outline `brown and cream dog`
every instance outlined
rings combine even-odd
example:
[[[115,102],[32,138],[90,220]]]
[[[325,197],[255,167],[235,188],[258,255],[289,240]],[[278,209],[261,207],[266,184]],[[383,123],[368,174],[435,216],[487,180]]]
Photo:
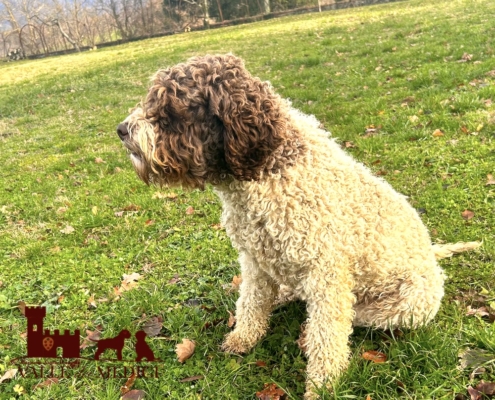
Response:
[[[147,183],[202,188],[211,183],[221,200],[223,207],[222,222],[233,245],[238,250],[243,280],[236,308],[237,327],[224,338],[223,350],[234,352],[248,352],[266,332],[269,317],[282,287],[290,289],[293,295],[307,302],[309,316],[306,329],[305,342],[308,358],[306,399],[315,397],[314,388],[331,382],[347,367],[349,356],[348,337],[354,325],[385,328],[392,326],[416,326],[432,319],[438,310],[443,294],[444,275],[435,258],[436,253],[449,254],[450,248],[439,249],[432,245],[427,231],[418,215],[405,199],[383,180],[372,175],[366,167],[352,159],[319,126],[317,120],[293,109],[274,92],[270,84],[252,76],[238,57],[226,55],[198,57],[155,74],[146,99],[118,128],[118,135],[131,154],[131,159],[138,176]],[[474,248],[475,243],[453,249]]]

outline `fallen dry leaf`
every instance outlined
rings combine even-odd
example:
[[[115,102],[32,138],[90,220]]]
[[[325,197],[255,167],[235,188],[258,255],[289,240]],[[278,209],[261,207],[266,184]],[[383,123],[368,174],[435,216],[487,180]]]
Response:
[[[228,310],[229,316],[229,320],[228,318],[227,326],[230,328],[232,328],[236,322],[236,319],[234,314],[229,311]]]
[[[87,302],[88,306],[88,308],[97,308],[97,305],[95,301],[94,295],[91,295]]]
[[[265,367],[268,365],[263,361],[259,360],[255,362],[256,366],[261,367]]]
[[[240,275],[236,276],[234,276],[232,280],[232,290],[234,291],[238,291],[240,286],[242,282],[242,276]]]
[[[473,218],[475,214],[473,213],[475,212],[465,209],[461,214],[462,218],[465,220],[469,220]]]
[[[495,361],[495,354],[492,354],[485,350],[481,349],[474,349],[466,348],[460,352],[458,356],[459,358],[459,369],[473,368],[475,369],[486,363],[491,361]]]
[[[34,385],[32,389],[33,391],[39,388],[42,388],[50,386],[53,384],[57,384],[59,383],[59,379],[57,378],[50,378],[46,380],[45,381],[38,384]]]
[[[157,317],[153,317],[146,321],[143,326],[143,330],[149,338],[150,337],[158,336],[163,326],[163,318],[159,316]]]
[[[304,353],[308,352],[307,351],[306,338],[306,322],[300,325],[300,335],[296,342],[300,350]]]
[[[468,387],[468,392],[471,398],[471,400],[479,400],[484,399],[488,396],[491,396],[495,394],[495,383],[489,382],[484,382],[483,380],[474,388],[471,386]]]
[[[192,341],[188,339],[182,339],[182,343],[177,344],[175,352],[176,352],[178,359],[179,362],[182,363],[184,362],[193,355],[195,348],[195,343]]]
[[[98,164],[103,163],[104,163],[104,160],[102,158],[98,157],[96,157],[94,161],[94,162]]]
[[[186,382],[190,382],[202,379],[205,377],[202,375],[195,375],[197,376],[193,376],[181,379],[179,382],[183,383]]]
[[[167,282],[170,284],[174,284],[178,283],[181,279],[178,274],[176,274]]]
[[[80,349],[84,349],[88,347],[95,346],[99,340],[100,340],[103,328],[102,325],[98,325],[95,329],[95,331],[86,330],[87,337],[83,339],[83,343],[80,345]]]
[[[188,206],[190,207],[187,207],[186,212],[187,215],[191,215],[195,213],[195,211],[193,207],[192,206]]]
[[[276,384],[272,384],[266,383],[265,382],[263,390],[259,392],[256,392],[256,396],[258,399],[265,400],[279,400],[285,398],[285,393],[282,389],[278,388]]]
[[[487,180],[486,185],[495,185],[495,180],[492,175],[493,174],[488,174],[487,176]]]
[[[14,378],[18,370],[19,369],[10,369],[6,371],[2,377],[0,377],[0,383],[6,380]]]
[[[123,211],[138,211],[142,208],[140,206],[133,204],[131,204],[123,208]]]
[[[60,232],[66,234],[70,234],[74,232],[75,230],[72,226],[68,225],[64,228],[65,229],[60,230]]]
[[[141,400],[145,398],[145,393],[143,390],[139,390],[135,389],[128,392],[121,397],[122,400]]]
[[[356,146],[353,142],[349,141],[345,141],[344,143],[344,147],[347,148],[355,148]]]
[[[126,382],[120,389],[121,396],[122,395],[124,395],[129,392],[134,384],[137,377],[136,373],[134,372],[133,372]]]
[[[147,226],[154,224],[154,220],[150,219],[146,221],[145,224]]]
[[[434,137],[439,137],[444,136],[444,135],[443,131],[439,129],[435,129],[435,130],[432,135]]]
[[[371,361],[375,363],[382,363],[386,361],[387,360],[387,356],[383,353],[377,351],[371,350],[370,351],[366,351],[362,356],[363,359]]]
[[[25,316],[25,312],[26,304],[24,301],[18,301],[18,304],[17,304],[19,311],[20,309],[21,314]]]
[[[127,274],[123,274],[123,278],[121,284],[121,286],[116,290],[116,294],[119,295],[123,292],[127,291],[132,289],[138,285],[138,280],[143,278],[143,276],[138,273],[133,272],[135,273]]]

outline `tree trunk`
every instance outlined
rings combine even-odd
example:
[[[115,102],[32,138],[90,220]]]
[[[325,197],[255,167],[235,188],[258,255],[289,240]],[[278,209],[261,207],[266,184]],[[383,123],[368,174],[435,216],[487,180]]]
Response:
[[[80,52],[81,51],[79,46],[77,42],[70,37],[63,29],[59,21],[55,19],[54,24],[59,28],[60,32],[64,37],[65,39],[71,43],[78,52]]]

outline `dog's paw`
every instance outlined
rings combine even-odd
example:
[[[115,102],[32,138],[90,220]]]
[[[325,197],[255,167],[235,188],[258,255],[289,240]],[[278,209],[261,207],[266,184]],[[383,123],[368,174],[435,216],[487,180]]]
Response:
[[[249,348],[245,345],[241,339],[241,336],[237,332],[233,331],[226,335],[221,347],[222,351],[231,353],[235,353],[240,354],[248,352]]]

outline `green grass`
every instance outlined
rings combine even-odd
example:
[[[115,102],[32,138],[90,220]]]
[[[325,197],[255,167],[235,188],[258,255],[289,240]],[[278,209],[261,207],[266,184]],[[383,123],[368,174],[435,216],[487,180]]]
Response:
[[[385,5],[284,18],[253,24],[155,39],[74,55],[0,65],[0,369],[10,369],[9,360],[26,354],[26,321],[17,308],[17,301],[48,306],[46,328],[93,330],[101,323],[107,338],[126,328],[134,332],[142,327],[143,315],[164,317],[162,335],[147,340],[160,360],[160,379],[138,379],[133,387],[147,391],[148,399],[250,399],[269,382],[275,382],[295,400],[304,393],[305,359],[295,342],[305,317],[304,304],[293,303],[275,310],[267,336],[246,356],[224,354],[218,349],[227,328],[228,310],[233,310],[237,295],[222,288],[239,272],[236,256],[224,231],[215,229],[221,206],[210,188],[203,193],[161,189],[161,193],[177,193],[177,199],[152,198],[157,189],[139,182],[115,133],[116,126],[145,94],[148,78],[158,68],[174,64],[196,54],[233,52],[243,57],[253,74],[271,81],[278,92],[292,100],[294,106],[314,115],[342,142],[352,142],[347,151],[380,174],[418,208],[435,241],[484,240],[483,250],[442,261],[449,278],[443,307],[433,324],[391,339],[378,331],[356,329],[350,340],[354,356],[349,369],[325,398],[388,399],[452,399],[480,380],[495,381],[494,364],[485,365],[485,372],[470,380],[470,370],[457,370],[458,352],[467,346],[495,352],[495,325],[464,313],[480,292],[487,303],[495,299],[494,268],[495,186],[485,186],[487,174],[495,174],[495,76],[486,73],[495,69],[495,2],[488,0],[414,0]],[[31,390],[42,379],[18,377],[0,384],[0,398],[63,399],[116,399],[126,379],[68,378],[49,388]],[[139,289],[126,292],[117,300],[97,303],[97,309],[88,307],[88,298],[108,298],[124,273],[143,273]],[[174,348],[184,337],[198,342],[194,356],[182,365],[176,360]],[[371,364],[359,355],[369,349],[380,350],[389,356],[385,364]],[[205,375],[201,381],[183,383],[179,380],[194,375]],[[380,128],[376,135],[366,137],[363,132],[372,125]],[[465,208],[476,214],[467,222],[460,215]],[[123,356],[131,360],[134,354],[129,340]],[[139,210],[115,214],[132,204]],[[27,394],[15,394],[14,385],[21,385]],[[81,355],[91,358],[95,350],[89,347]],[[470,61],[460,63],[464,53],[473,54]],[[167,283],[177,273],[181,279],[177,284]],[[69,225],[76,230],[70,234],[60,232]],[[87,370],[95,372],[95,363],[88,361]],[[444,136],[432,136],[435,129],[442,129]],[[185,213],[190,205],[196,210],[192,216]],[[255,365],[258,360],[266,362],[266,368]]]

